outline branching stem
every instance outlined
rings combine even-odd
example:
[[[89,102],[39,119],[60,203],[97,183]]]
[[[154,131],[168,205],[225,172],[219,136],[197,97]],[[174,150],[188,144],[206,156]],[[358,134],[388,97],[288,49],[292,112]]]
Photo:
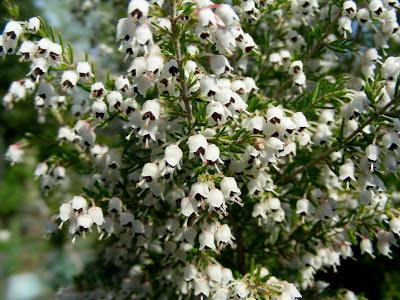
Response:
[[[340,143],[336,146],[326,150],[321,154],[317,156],[312,160],[301,167],[298,168],[282,179],[282,184],[288,183],[296,177],[296,175],[301,173],[310,167],[324,160],[328,156],[335,151],[339,150],[342,146],[352,142],[359,133],[374,120],[382,114],[392,105],[397,101],[397,99],[393,99],[380,109],[376,111],[366,120],[362,123],[360,127]]]
[[[191,104],[188,95],[188,91],[186,83],[184,68],[184,63],[182,57],[181,47],[180,42],[180,36],[181,32],[177,29],[177,22],[179,18],[177,14],[177,0],[171,0],[171,11],[172,9],[171,18],[171,25],[172,35],[176,56],[175,58],[177,62],[179,70],[179,80],[181,88],[181,100],[184,102],[185,108],[189,122],[192,122],[193,118]]]

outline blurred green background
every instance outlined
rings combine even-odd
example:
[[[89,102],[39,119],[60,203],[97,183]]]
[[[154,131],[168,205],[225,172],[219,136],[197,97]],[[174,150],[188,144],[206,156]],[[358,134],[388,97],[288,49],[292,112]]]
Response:
[[[37,161],[38,153],[28,152],[26,158],[26,164],[10,167],[4,159],[4,154],[8,146],[22,138],[26,132],[36,133],[57,130],[49,126],[41,126],[37,123],[35,110],[29,99],[17,104],[12,112],[5,111],[1,104],[0,111],[0,299],[12,300],[39,299],[54,299],[58,288],[72,283],[73,275],[78,273],[83,269],[85,257],[90,257],[85,241],[73,245],[67,241],[61,232],[51,236],[47,234],[49,226],[53,226],[49,221],[51,217],[57,210],[57,203],[48,203],[40,191],[38,182],[34,180],[33,173]],[[72,17],[68,12],[71,1],[41,1],[20,0],[16,1],[0,1],[0,27],[4,28],[5,23],[12,17],[10,13],[19,15],[18,20],[26,20],[31,17],[37,15],[43,16],[51,24],[63,29],[63,34],[67,35],[69,40],[78,42],[79,47],[88,47],[87,40],[81,35],[82,30],[77,34],[78,23],[75,27],[65,26]],[[10,56],[5,59],[0,59],[0,94],[1,100],[7,91],[12,81],[24,78],[29,68],[28,64],[20,64],[16,56]],[[9,12],[10,4],[19,6],[19,10]]]
[[[58,288],[72,283],[74,276],[83,270],[85,262],[91,258],[90,241],[82,241],[72,245],[61,232],[51,236],[46,234],[48,226],[52,226],[49,220],[56,210],[58,203],[46,201],[33,177],[37,153],[29,152],[26,164],[9,167],[3,158],[8,145],[17,141],[27,132],[37,132],[56,130],[50,126],[43,127],[37,124],[35,111],[29,101],[18,104],[11,114],[0,105],[0,299],[12,300],[27,299],[53,299]],[[331,288],[348,288],[371,299],[400,299],[400,276],[399,251],[396,247],[393,260],[381,257],[375,260],[360,256],[358,250],[354,249],[357,260],[346,260],[336,274],[331,270],[318,276],[319,279],[331,282]],[[77,10],[77,1],[69,0],[17,0],[11,2],[19,5],[19,19],[24,20],[36,15],[43,16],[47,22],[61,32],[66,40],[70,40],[82,55],[84,50],[95,56],[99,53],[92,46],[99,42],[99,34],[92,34],[99,29],[96,25],[100,19],[110,25],[101,27],[102,41],[113,40],[116,20],[110,20],[101,11],[91,14],[92,21],[82,23],[72,17],[70,11]],[[29,67],[25,64],[17,63],[17,57],[9,57],[0,60],[0,98],[4,96],[11,82],[24,77]],[[10,13],[6,8],[10,1],[4,0],[0,3],[0,25],[2,29],[7,20],[11,18]],[[111,7],[113,1],[102,1],[103,7]],[[125,1],[116,1],[118,6]],[[103,62],[109,59],[102,55]],[[84,18],[78,14],[78,18]]]

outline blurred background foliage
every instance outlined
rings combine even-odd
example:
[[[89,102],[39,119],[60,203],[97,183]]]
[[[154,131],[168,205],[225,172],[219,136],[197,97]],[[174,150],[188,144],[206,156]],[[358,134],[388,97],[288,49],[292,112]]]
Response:
[[[55,126],[39,126],[33,107],[26,102],[20,102],[12,114],[0,108],[0,299],[53,299],[58,288],[70,284],[83,269],[84,265],[95,258],[90,246],[91,240],[82,240],[73,246],[66,238],[64,231],[51,236],[46,235],[48,226],[54,226],[49,221],[58,206],[60,195],[45,196],[41,194],[37,183],[32,176],[35,166],[48,149],[46,145],[28,153],[28,160],[26,164],[9,167],[3,158],[7,145],[16,142],[27,132],[36,135],[54,134],[56,130]],[[117,19],[124,15],[125,0],[98,0],[95,8],[85,12],[81,10],[82,0],[1,0],[0,5],[0,27],[3,28],[5,23],[12,18],[24,20],[36,15],[41,15],[50,24],[63,34],[64,38],[72,42],[75,50],[83,58],[86,52],[96,59],[97,68],[114,70],[123,68],[119,54],[111,51],[107,45],[113,46]],[[331,282],[329,290],[333,292],[341,288],[347,288],[370,299],[400,299],[400,276],[399,249],[395,248],[393,260],[381,257],[374,259],[359,254],[358,249],[354,249],[356,259],[344,261],[337,271],[329,270],[318,275],[319,279]],[[0,60],[0,98],[6,93],[11,81],[24,78],[29,66],[17,62],[18,57],[12,56]],[[313,295],[305,295],[304,299],[312,299]],[[115,12],[109,15],[110,10]]]

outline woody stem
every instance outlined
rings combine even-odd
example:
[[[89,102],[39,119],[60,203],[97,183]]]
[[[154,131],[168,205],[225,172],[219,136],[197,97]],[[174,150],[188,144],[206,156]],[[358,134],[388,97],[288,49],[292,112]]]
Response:
[[[343,146],[353,141],[357,135],[377,117],[386,112],[386,110],[399,99],[393,99],[380,109],[376,111],[365,121],[350,135],[345,139],[338,145],[329,149],[328,149],[321,154],[317,156],[312,160],[306,164],[293,171],[290,175],[286,176],[281,180],[283,184],[287,183],[295,178],[296,175],[301,173],[305,170],[321,161],[325,160],[326,157],[335,151],[339,150],[341,146]]]
[[[174,46],[176,54],[175,58],[177,62],[179,70],[179,80],[181,88],[181,100],[184,102],[185,108],[189,122],[192,122],[193,118],[191,104],[188,95],[188,89],[186,84],[184,68],[181,49],[180,40],[180,32],[177,27],[177,22],[179,18],[177,15],[177,0],[172,0],[171,3],[172,14],[171,15],[171,27],[173,39]]]

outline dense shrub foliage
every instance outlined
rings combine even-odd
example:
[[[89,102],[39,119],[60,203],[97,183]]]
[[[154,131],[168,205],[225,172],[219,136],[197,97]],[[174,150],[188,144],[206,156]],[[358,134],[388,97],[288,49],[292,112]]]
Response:
[[[100,55],[119,53],[119,62],[97,68],[96,60],[88,55],[76,55],[74,47],[40,17],[8,21],[0,38],[0,55],[7,59],[15,54],[27,69],[26,77],[13,82],[3,100],[4,107],[12,113],[17,106],[36,111],[38,123],[43,130],[29,128],[17,143],[11,144],[5,156],[11,164],[20,163],[35,154],[39,162],[34,173],[49,203],[57,207],[48,229],[50,235],[60,230],[67,233],[71,242],[87,238],[95,240],[97,258],[76,281],[75,285],[62,288],[57,295],[62,299],[172,299],[297,299],[302,298],[357,299],[356,295],[349,290],[326,291],[327,282],[315,280],[316,272],[340,265],[342,260],[353,256],[353,249],[358,246],[363,254],[390,256],[400,230],[399,198],[397,177],[400,158],[400,131],[398,81],[400,70],[397,0],[346,1],[334,0],[247,0],[216,3],[206,0],[131,0],[126,8],[117,1],[110,3],[115,25],[107,23],[99,26],[98,46]],[[97,0],[77,2],[74,12],[79,19],[85,19],[85,13],[100,8]],[[103,35],[111,27],[116,28],[116,41]],[[118,20],[121,8],[124,16]]]

